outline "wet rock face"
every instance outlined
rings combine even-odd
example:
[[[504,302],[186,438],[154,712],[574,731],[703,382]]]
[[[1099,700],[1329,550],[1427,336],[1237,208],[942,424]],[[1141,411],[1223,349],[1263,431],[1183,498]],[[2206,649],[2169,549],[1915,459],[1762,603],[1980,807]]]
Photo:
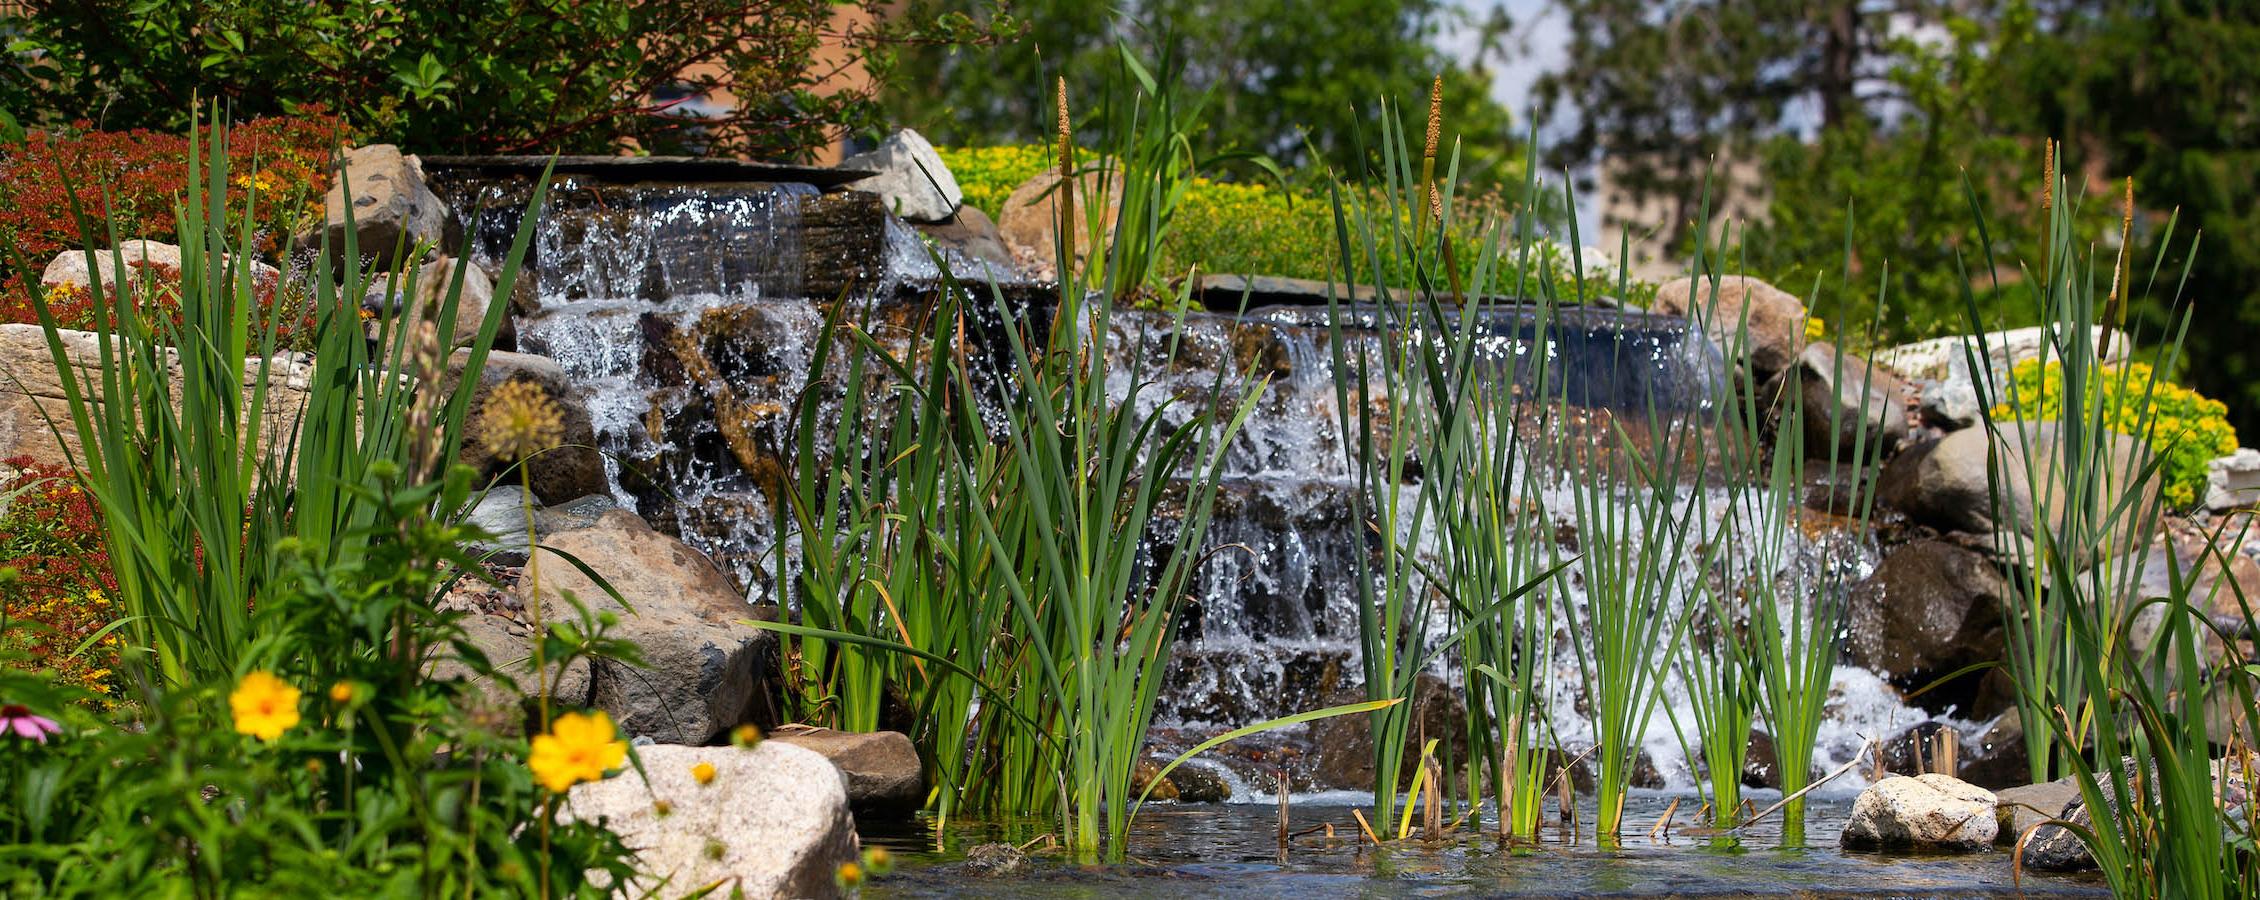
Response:
[[[1891,776],[1870,786],[1859,796],[1840,840],[1847,850],[1909,850],[1939,852],[1973,852],[1990,846],[1999,830],[1996,818],[1997,798],[1990,792],[1945,775],[1925,774],[1917,777]]]
[[[1401,784],[1419,770],[1421,745],[1428,739],[1441,739],[1436,756],[1463,762],[1467,759],[1464,721],[1465,709],[1461,694],[1435,677],[1423,674],[1413,689],[1410,701],[1415,709],[1402,754]],[[1374,742],[1371,715],[1346,715],[1314,722],[1310,733],[1316,758],[1315,778],[1320,784],[1337,789],[1369,789],[1374,782]],[[1327,699],[1329,706],[1366,700],[1363,691],[1345,691]]]
[[[835,875],[840,865],[856,859],[857,842],[844,781],[838,770],[819,753],[777,741],[764,741],[751,749],[657,744],[636,748],[643,771],[630,768],[607,780],[573,786],[560,816],[602,822],[635,851],[639,881],[630,889],[638,894],[660,892],[662,878],[669,888],[728,883],[745,897],[840,897]],[[702,784],[691,772],[699,762],[714,766],[714,778]]]
[[[2010,590],[1994,562],[1979,554],[1938,540],[1916,540],[1891,549],[1870,577],[1852,588],[1849,601],[1850,661],[1881,673],[1904,691],[1927,687],[1937,678],[1971,664],[2002,659],[2005,642],[2000,606]],[[1963,698],[1943,687],[1945,702]]]

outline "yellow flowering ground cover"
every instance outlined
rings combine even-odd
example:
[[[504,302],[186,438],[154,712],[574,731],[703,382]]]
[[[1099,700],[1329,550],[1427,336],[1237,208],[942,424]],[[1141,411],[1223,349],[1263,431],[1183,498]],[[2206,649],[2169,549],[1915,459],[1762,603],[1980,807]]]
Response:
[[[2104,404],[2104,425],[2120,433],[2145,438],[2163,458],[2164,497],[2170,508],[2183,509],[2195,505],[2206,483],[2208,461],[2234,452],[2240,444],[2223,403],[2159,378],[2150,365],[2132,362],[2099,370],[2092,379],[2088,390],[2098,392]],[[1995,418],[2012,418],[2018,409],[2035,421],[2051,421],[2061,416],[2064,380],[2059,362],[2050,362],[2044,367],[2036,360],[2027,360],[2012,369],[2010,391],[2016,405],[2005,402],[1992,409]]]

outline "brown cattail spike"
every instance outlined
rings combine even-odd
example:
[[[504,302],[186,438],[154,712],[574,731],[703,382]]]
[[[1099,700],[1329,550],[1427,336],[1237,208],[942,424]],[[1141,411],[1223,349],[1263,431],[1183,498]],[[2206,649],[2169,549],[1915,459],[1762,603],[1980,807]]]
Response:
[[[1065,80],[1063,76],[1056,79],[1057,147],[1060,180],[1058,187],[1060,197],[1055,201],[1058,214],[1058,228],[1062,251],[1058,262],[1064,291],[1068,266],[1072,265],[1075,257],[1074,222],[1075,205],[1073,175],[1074,169],[1072,135]]]
[[[1432,82],[1426,126],[1424,158],[1433,159],[1437,157],[1439,150],[1441,131],[1443,87],[1441,76],[1437,75]]]
[[[2044,213],[2053,207],[2053,191],[2056,180],[2055,140],[2044,141],[2044,184],[2041,208]]]

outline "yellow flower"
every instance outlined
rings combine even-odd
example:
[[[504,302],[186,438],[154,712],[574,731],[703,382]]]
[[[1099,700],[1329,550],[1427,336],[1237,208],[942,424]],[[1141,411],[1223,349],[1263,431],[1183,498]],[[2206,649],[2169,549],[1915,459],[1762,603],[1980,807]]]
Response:
[[[710,784],[716,778],[716,769],[710,762],[701,761],[691,766],[691,773],[693,777],[699,784],[704,785]]]
[[[334,704],[343,705],[350,703],[354,699],[356,692],[354,684],[349,681],[340,680],[331,686],[328,693],[330,699]]]
[[[732,743],[736,746],[749,749],[757,745],[763,740],[763,736],[759,728],[750,724],[743,724],[732,730]]]
[[[562,441],[563,421],[557,406],[540,387],[528,381],[514,380],[501,385],[487,399],[480,414],[479,435],[484,446],[498,458],[507,461],[520,460],[556,446]]]
[[[229,698],[235,729],[239,732],[267,741],[275,740],[284,732],[298,724],[300,720],[298,704],[302,692],[266,671],[254,671],[244,677]]]
[[[533,738],[528,764],[539,782],[552,792],[562,793],[578,782],[603,780],[606,771],[622,764],[626,758],[627,743],[618,739],[614,724],[606,713],[599,711],[591,714],[569,713],[559,716],[548,733]]]
[[[864,873],[860,866],[854,862],[841,863],[837,873],[837,881],[840,887],[851,890],[860,886],[864,879]]]

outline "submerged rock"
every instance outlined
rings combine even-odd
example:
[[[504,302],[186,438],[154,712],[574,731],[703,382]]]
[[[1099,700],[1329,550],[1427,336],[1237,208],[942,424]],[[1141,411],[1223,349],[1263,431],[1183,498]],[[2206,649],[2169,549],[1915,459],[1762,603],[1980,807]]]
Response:
[[[922,767],[914,745],[905,734],[888,731],[861,733],[798,725],[787,725],[770,731],[766,739],[814,750],[833,763],[846,778],[850,806],[859,813],[897,813],[915,810],[923,799]]]
[[[1859,796],[1841,838],[1842,847],[1852,850],[1909,850],[1965,852],[1982,849],[1992,843],[1998,831],[1995,794],[1945,775],[1926,774],[1914,777],[1890,776],[1870,786]]]
[[[968,850],[961,869],[966,874],[977,877],[1009,877],[1024,874],[1032,867],[1028,855],[1013,845],[1001,843],[992,843],[975,846]]]
[[[634,849],[639,876],[630,892],[639,895],[656,892],[664,878],[669,897],[720,884],[713,896],[816,898],[840,896],[835,876],[840,866],[857,858],[857,844],[843,776],[818,753],[782,742],[764,741],[752,748],[645,745],[636,749],[643,773],[632,767],[607,780],[574,786],[560,814],[563,818],[602,822]],[[692,772],[699,762],[713,766],[713,777],[702,783]]]

